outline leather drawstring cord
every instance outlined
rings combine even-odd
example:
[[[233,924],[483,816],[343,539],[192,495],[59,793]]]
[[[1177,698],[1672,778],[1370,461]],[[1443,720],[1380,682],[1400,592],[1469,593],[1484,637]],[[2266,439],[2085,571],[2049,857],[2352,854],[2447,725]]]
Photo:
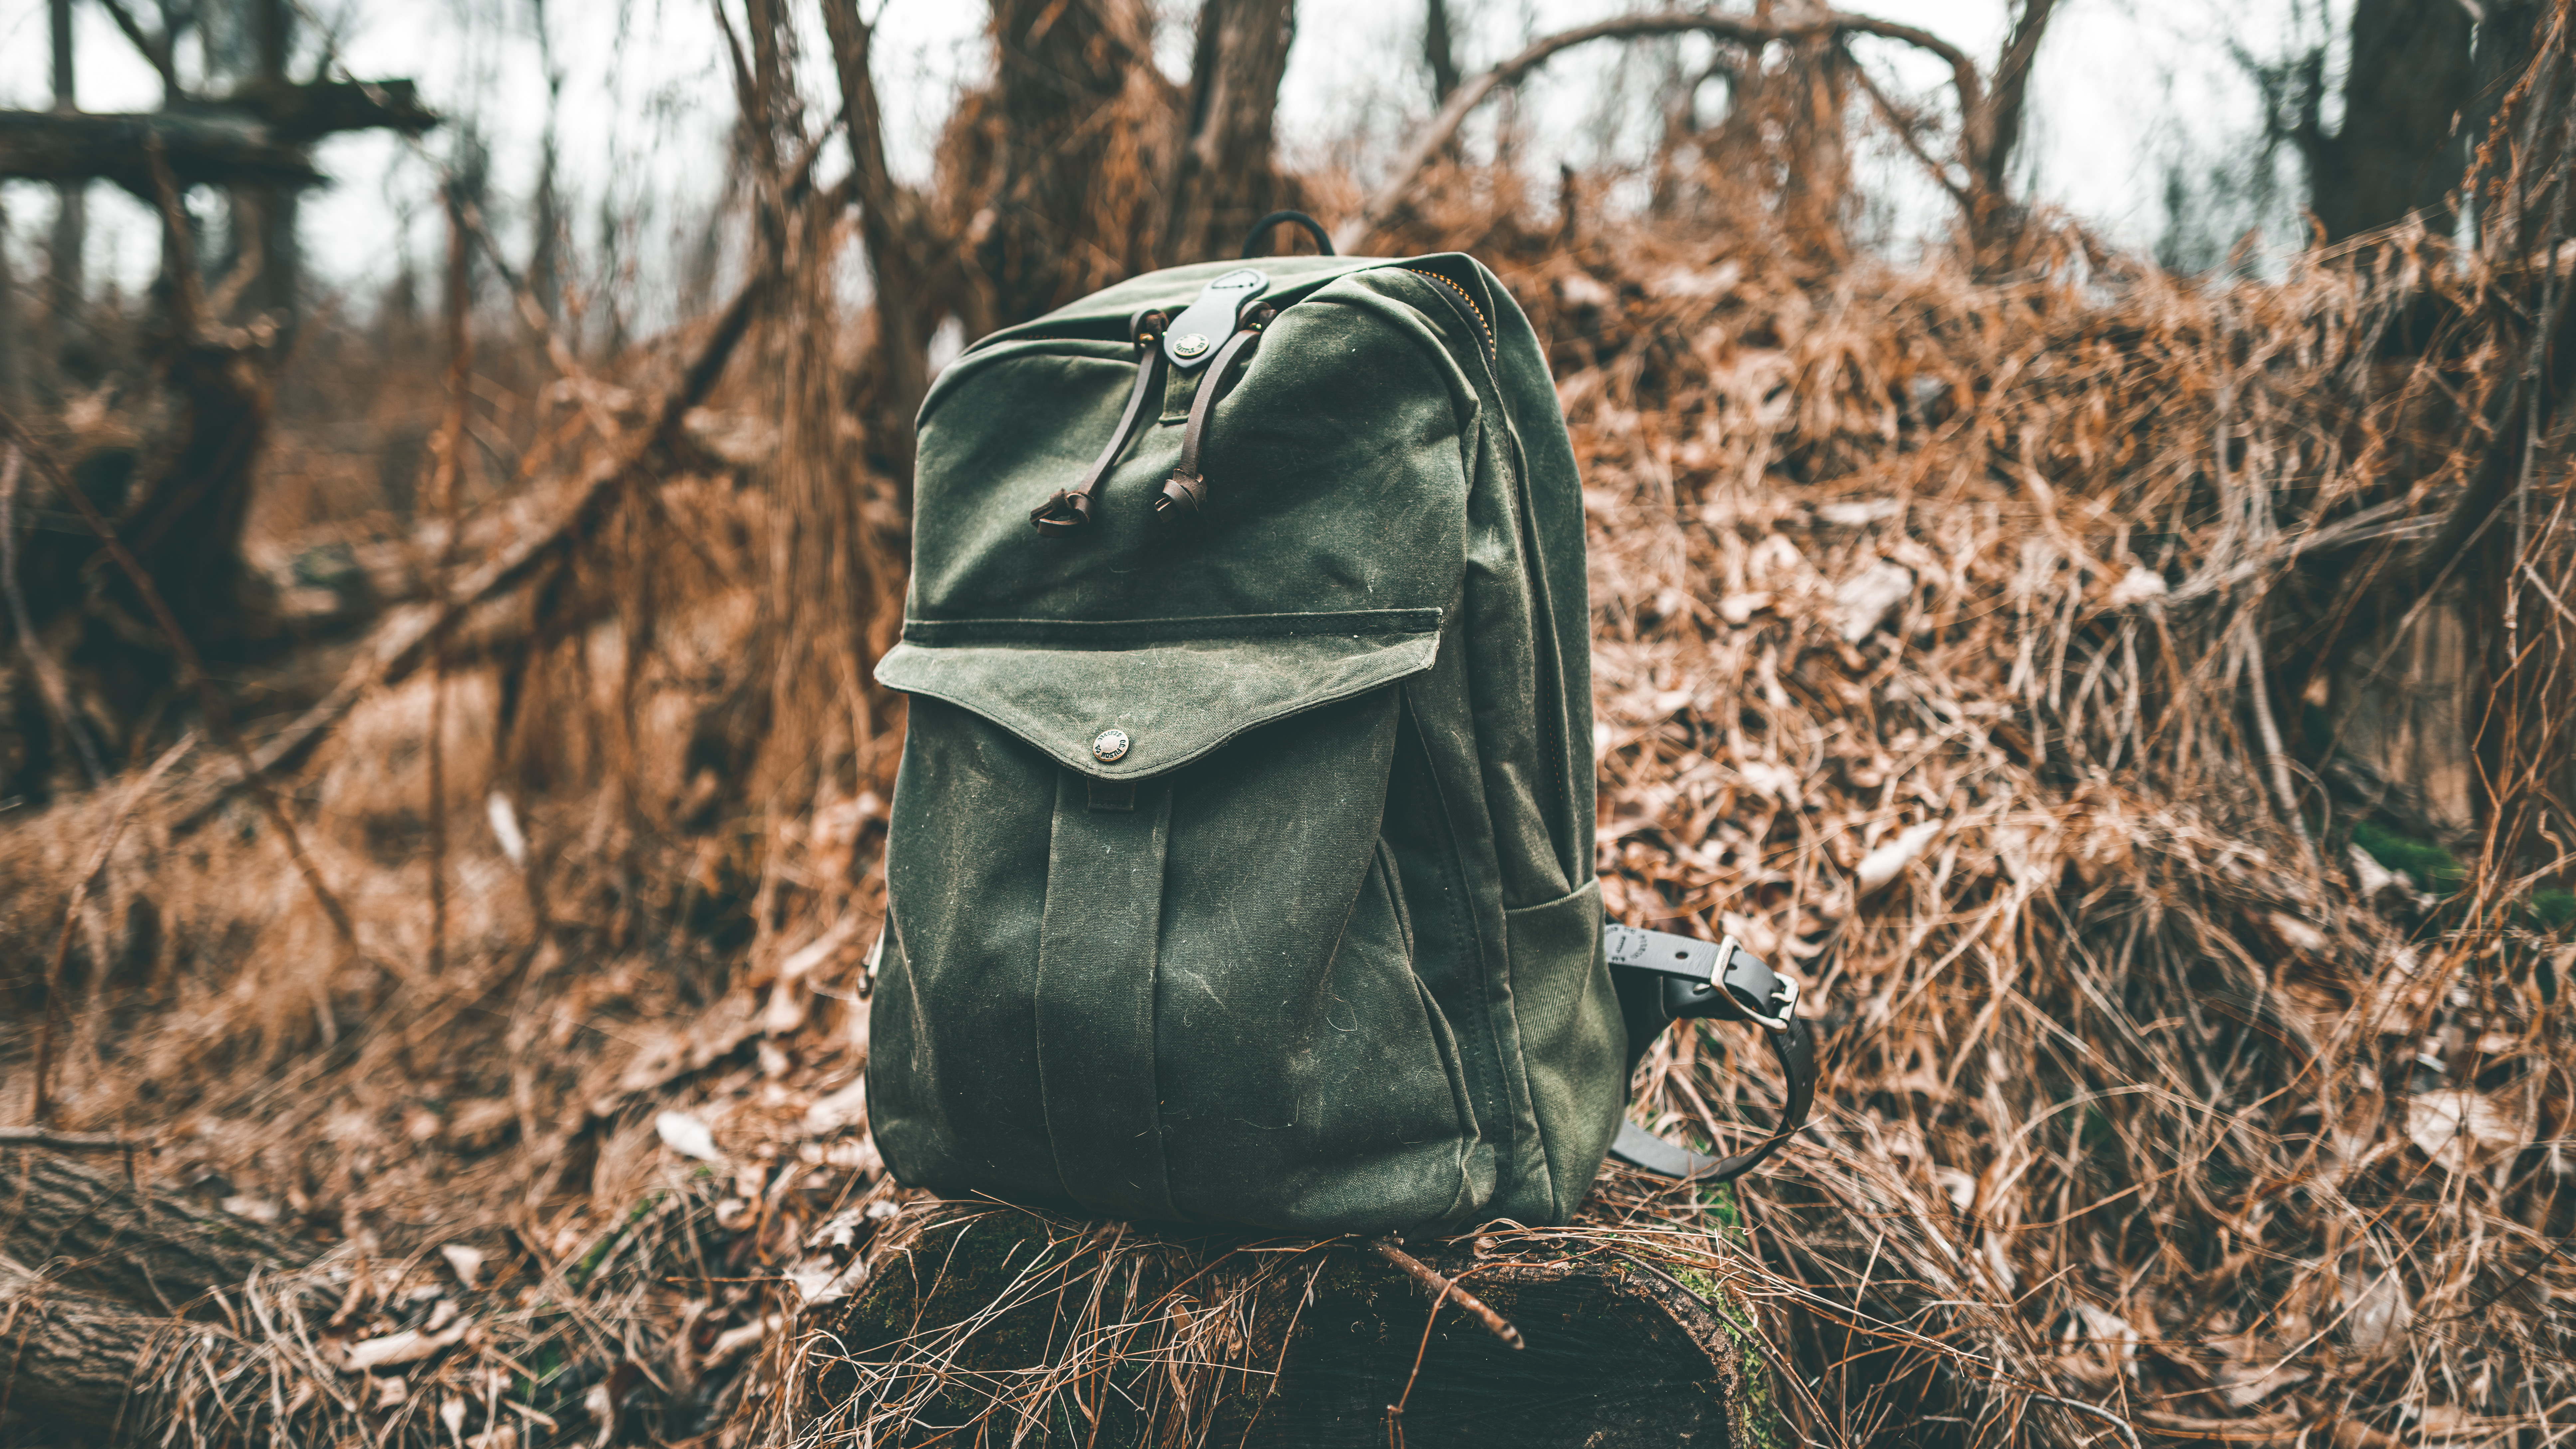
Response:
[[[1117,461],[1133,441],[1148,415],[1148,400],[1159,399],[1167,366],[1161,341],[1170,320],[1165,312],[1154,309],[1141,312],[1131,320],[1130,334],[1139,350],[1135,381],[1125,409],[1109,441],[1080,483],[1070,490],[1059,490],[1029,515],[1037,530],[1051,538],[1068,535],[1092,519],[1100,488]]]
[[[1208,423],[1231,370],[1238,362],[1247,362],[1263,330],[1276,315],[1273,307],[1265,305],[1254,308],[1213,358],[1190,408],[1177,464],[1153,504],[1157,516],[1167,521],[1199,511],[1205,503],[1207,488],[1199,463]]]

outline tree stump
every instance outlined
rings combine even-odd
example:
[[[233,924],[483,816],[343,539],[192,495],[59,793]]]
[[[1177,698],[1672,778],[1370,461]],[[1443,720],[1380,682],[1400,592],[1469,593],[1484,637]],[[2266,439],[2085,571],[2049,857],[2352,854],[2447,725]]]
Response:
[[[1129,1446],[1199,1443],[1267,1449],[1333,1449],[1337,1446],[1591,1446],[1766,1446],[1783,1441],[1768,1368],[1754,1348],[1750,1306],[1712,1283],[1687,1284],[1608,1245],[1610,1234],[1505,1234],[1409,1243],[1406,1249],[1510,1320],[1527,1344],[1516,1351],[1453,1298],[1434,1311],[1432,1291],[1360,1241],[1153,1236],[1128,1225],[1082,1225],[992,1204],[918,1204],[886,1227],[861,1287],[812,1319],[809,1443],[828,1433],[890,1444]],[[1720,1222],[1732,1220],[1732,1194],[1711,1203]]]

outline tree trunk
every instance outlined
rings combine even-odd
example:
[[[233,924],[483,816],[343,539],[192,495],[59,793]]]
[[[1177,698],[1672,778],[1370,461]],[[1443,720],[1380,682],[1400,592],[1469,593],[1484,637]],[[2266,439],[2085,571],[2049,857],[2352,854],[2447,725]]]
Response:
[[[997,326],[1024,321],[1151,267],[1159,254],[1157,184],[1166,174],[1172,89],[1151,63],[1149,14],[1141,0],[992,0],[997,70],[995,90],[976,107],[998,174],[973,246],[992,295]]]
[[[2357,0],[2350,27],[2351,57],[2345,87],[2344,122],[2329,138],[2314,119],[2317,98],[2312,92],[2299,135],[2310,169],[2312,208],[2330,243],[2419,215],[2436,234],[2448,233],[2457,216],[2449,195],[2462,180],[2467,158],[2465,132],[2454,124],[2471,98],[2471,18],[2459,0]]]
[[[97,1170],[39,1149],[0,1149],[0,1423],[12,1418],[53,1429],[141,1428],[131,1399],[150,1377],[158,1354],[183,1334],[218,1374],[252,1359],[252,1350],[217,1321],[192,1322],[181,1315],[217,1291],[237,1304],[250,1278],[309,1266],[321,1250],[246,1219],[128,1179],[120,1169]],[[334,1305],[319,1297],[307,1301],[312,1317],[327,1317]]]
[[[821,7],[838,77],[844,126],[853,157],[852,181],[861,236],[874,288],[876,383],[865,418],[868,445],[877,462],[896,483],[899,511],[908,518],[915,446],[914,419],[928,388],[928,346],[938,319],[937,301],[928,280],[934,266],[925,211],[919,196],[894,181],[886,159],[882,113],[872,74],[873,29],[860,17],[856,0],[822,0]]]
[[[263,0],[252,77],[223,101],[145,115],[0,112],[0,177],[62,182],[113,181],[140,197],[162,220],[162,257],[148,342],[169,395],[172,426],[140,453],[72,460],[80,485],[136,555],[199,654],[220,663],[237,661],[276,630],[273,612],[241,550],[278,367],[294,324],[297,299],[296,194],[321,178],[309,162],[308,145],[324,133],[380,126],[413,132],[435,123],[407,82],[294,84],[286,78],[286,0]],[[19,567],[31,630],[76,610],[84,616],[62,653],[113,734],[157,716],[176,675],[176,654],[131,581],[114,570],[94,589],[99,542],[76,524],[68,533],[40,516]],[[234,328],[211,316],[182,195],[193,184],[223,184],[235,194],[235,242],[255,271],[243,292],[249,317],[269,325]],[[46,797],[49,756],[38,750],[0,781],[0,793]],[[29,512],[60,509],[63,501],[29,490]],[[138,38],[147,53],[166,63],[166,48]],[[136,741],[113,739],[116,754]]]
[[[1177,200],[1164,254],[1166,263],[1235,258],[1251,224],[1278,206],[1283,186],[1273,160],[1274,119],[1278,92],[1294,33],[1294,0],[1202,0],[1184,140],[1177,150],[1172,194]]]
[[[1427,0],[1424,40],[1424,59],[1431,76],[1434,110],[1444,105],[1463,77],[1459,68],[1446,0]]]
[[[48,304],[55,362],[59,366],[68,347],[72,346],[85,291],[84,258],[86,242],[86,182],[67,179],[56,182],[54,214],[47,255]],[[53,111],[67,116],[77,112],[72,0],[49,0]]]
[[[1598,1237],[1551,1248],[1486,1238],[1409,1247],[1515,1327],[1527,1347],[1515,1350],[1454,1298],[1437,1307],[1424,1284],[1361,1242],[1153,1236],[1119,1224],[1075,1225],[992,1205],[931,1204],[890,1225],[859,1292],[815,1323],[810,1385],[818,1415],[844,1434],[885,1444],[1007,1442],[1041,1445],[1201,1443],[1319,1449],[1347,1446],[1597,1446],[1602,1449],[1779,1442],[1768,1369],[1750,1350],[1750,1309],[1715,1284],[1693,1289],[1640,1260],[1602,1252]]]
[[[2025,129],[2027,92],[2038,51],[2053,15],[2056,0],[2022,0],[1975,113],[1962,119],[1962,150],[1971,173],[1967,203],[1970,244],[1979,269],[1991,272],[2017,268],[2027,209],[2012,194],[2008,175]]]
[[[293,185],[254,181],[235,190],[233,200],[237,244],[256,248],[256,271],[242,298],[244,320],[265,317],[277,327],[281,348],[292,333],[299,313],[300,251],[298,233],[299,188]],[[292,39],[292,16],[287,0],[255,0],[256,83],[262,89],[275,90],[287,86],[286,67]]]
[[[1782,216],[1793,242],[1821,256],[1839,258],[1845,251],[1845,223],[1850,204],[1851,178],[1845,105],[1851,89],[1845,70],[1851,64],[1837,37],[1821,36],[1790,42],[1779,79],[1785,147]]]
[[[2455,580],[2416,608],[2411,601],[2398,601],[2386,620],[2340,652],[2332,692],[2335,727],[2341,748],[2368,768],[2362,787],[2376,797],[2363,803],[2410,833],[2445,842],[2464,839],[2478,822],[2476,720],[2468,714],[2477,657],[2472,601],[2466,588]],[[2374,673],[2371,667],[2385,657],[2387,668]],[[2417,881],[2417,889],[2433,889],[2433,881]]]
[[[0,407],[15,411],[23,410],[29,381],[28,355],[33,344],[19,282],[9,256],[10,225],[5,200],[0,200]]]
[[[650,1285],[683,1259],[645,1260],[679,1241],[641,1234],[694,1234],[701,1201],[655,1197],[561,1276],[541,1278],[535,1303],[516,1265],[499,1281],[476,1287],[481,1271],[398,1257],[323,1264],[319,1248],[162,1191],[132,1187],[118,1167],[95,1168],[37,1152],[0,1152],[0,1444],[27,1445],[521,1444],[595,1444],[667,1442],[654,1434],[700,1412],[720,1383],[689,1358],[688,1335],[657,1350],[643,1341],[647,1314],[679,1311],[668,1299],[647,1307]],[[484,1361],[542,1366],[533,1378],[492,1380]],[[653,1374],[665,1392],[642,1414],[628,1395]],[[691,1237],[685,1252],[704,1253],[708,1240]],[[485,1395],[506,1391],[509,1409]]]

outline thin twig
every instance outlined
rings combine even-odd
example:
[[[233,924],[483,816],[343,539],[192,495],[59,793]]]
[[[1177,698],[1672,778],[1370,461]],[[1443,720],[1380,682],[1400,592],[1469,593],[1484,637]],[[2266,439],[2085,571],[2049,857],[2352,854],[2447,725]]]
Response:
[[[1370,1249],[1432,1291],[1437,1299],[1454,1298],[1478,1318],[1487,1330],[1514,1350],[1525,1349],[1526,1342],[1517,1328],[1477,1297],[1435,1269],[1406,1252],[1387,1237],[1381,1236],[1365,1240]]]

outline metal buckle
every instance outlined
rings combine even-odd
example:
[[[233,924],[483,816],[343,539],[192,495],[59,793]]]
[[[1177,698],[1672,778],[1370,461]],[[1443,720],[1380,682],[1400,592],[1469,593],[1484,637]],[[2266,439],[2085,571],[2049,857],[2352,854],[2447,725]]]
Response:
[[[1800,996],[1795,981],[1777,974],[1729,934],[1722,939],[1716,961],[1710,972],[1709,985],[1728,997],[1750,1021],[1774,1032],[1788,1031]],[[1762,1007],[1775,1007],[1773,1015],[1763,1015]]]

